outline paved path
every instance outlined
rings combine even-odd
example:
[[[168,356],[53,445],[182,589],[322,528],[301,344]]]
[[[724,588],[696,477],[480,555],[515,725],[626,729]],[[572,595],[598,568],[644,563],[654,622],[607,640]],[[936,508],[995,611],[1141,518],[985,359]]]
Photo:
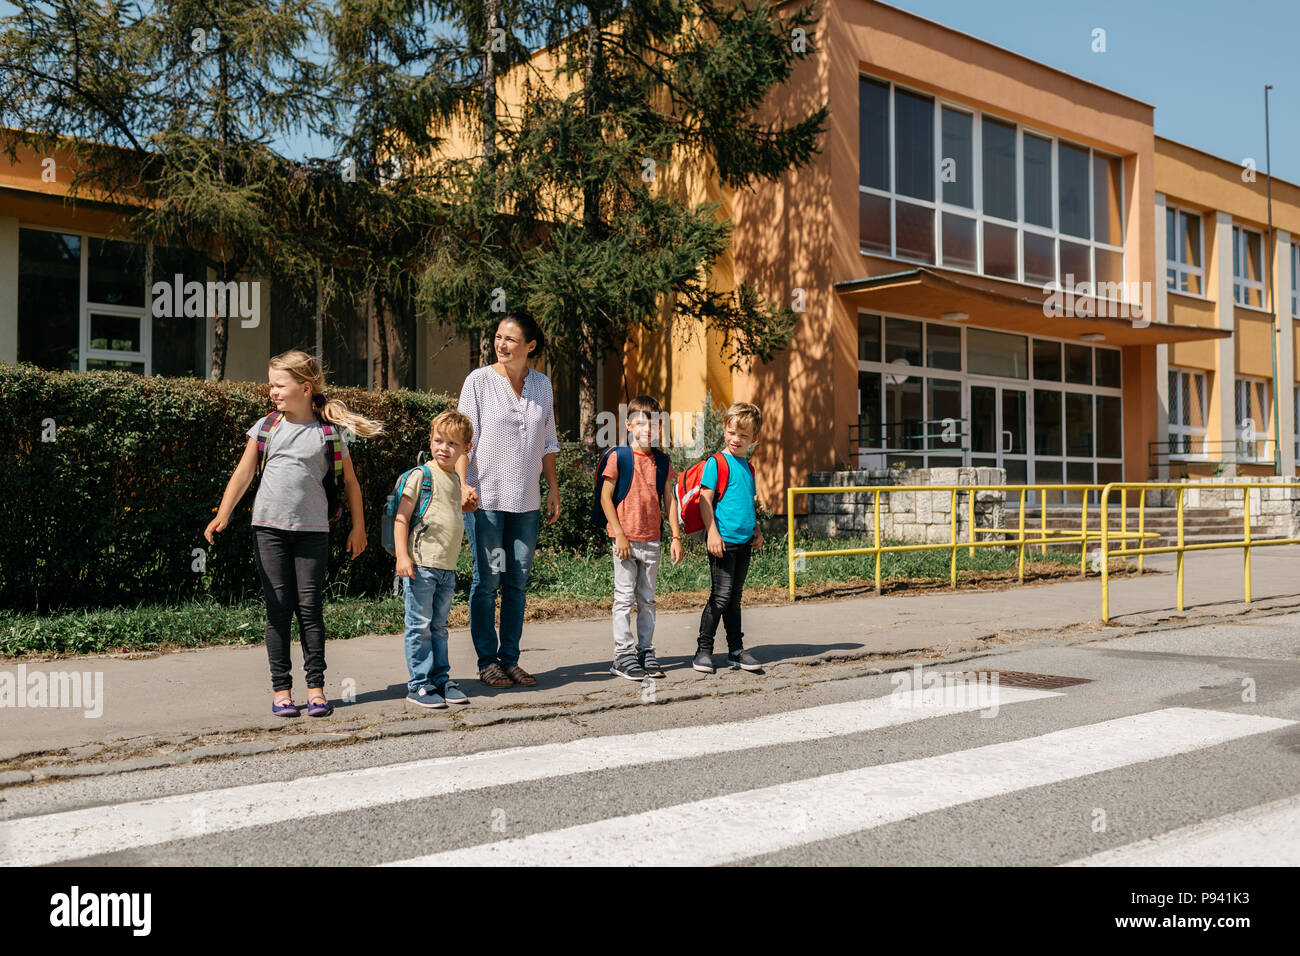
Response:
[[[886,658],[932,647],[949,653],[980,648],[980,639],[998,636],[1046,636],[1104,631],[1100,621],[1100,584],[1096,577],[993,591],[946,592],[819,601],[745,610],[746,645],[776,674],[793,662],[840,657]],[[4,711],[0,727],[0,762],[20,755],[74,748],[73,758],[96,756],[103,742],[158,742],[261,727],[282,727],[286,722],[269,714],[269,686],[265,649],[257,647],[220,647],[133,660],[94,657],[23,665],[25,674],[79,671],[102,675],[102,714],[88,717],[85,708],[20,708]],[[493,690],[478,683],[467,630],[451,632],[452,672],[473,702],[440,720],[473,720],[484,711],[636,701],[646,688],[610,675],[611,626],[605,619],[531,623],[525,628],[523,664],[539,678],[537,687]],[[415,712],[423,718],[448,712],[420,710],[404,702],[406,674],[400,636],[386,635],[327,643],[328,690],[336,705],[336,715],[322,720],[297,719],[303,731],[346,735],[373,722]],[[725,671],[725,641],[718,635],[720,673],[711,679],[690,670],[699,613],[673,612],[659,614],[656,647],[669,676],[656,682],[655,694],[701,694],[751,677]],[[1186,566],[1187,615],[1209,617],[1243,612],[1240,552],[1189,554]],[[1112,587],[1112,628],[1141,627],[1177,615],[1173,574],[1115,578]],[[1259,548],[1253,557],[1255,608],[1300,606],[1300,547]],[[295,648],[294,669],[301,704],[301,656]],[[1151,560],[1155,567],[1172,568],[1172,557]],[[18,675],[19,665],[7,661],[0,669]]]

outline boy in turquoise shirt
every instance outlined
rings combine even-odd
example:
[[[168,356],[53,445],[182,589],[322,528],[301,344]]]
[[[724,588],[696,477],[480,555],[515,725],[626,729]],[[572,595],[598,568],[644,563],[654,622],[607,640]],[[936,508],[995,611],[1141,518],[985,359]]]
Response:
[[[694,670],[713,674],[713,645],[719,621],[725,626],[729,664],[748,670],[761,670],[761,664],[744,648],[741,624],[741,598],[753,548],[761,547],[763,536],[757,525],[755,480],[747,457],[761,430],[762,418],[760,409],[752,403],[735,403],[724,414],[724,454],[728,468],[728,479],[721,499],[717,499],[718,469],[715,458],[708,459],[701,479],[700,512],[705,525],[711,575],[711,593],[702,614],[696,654],[692,664]]]

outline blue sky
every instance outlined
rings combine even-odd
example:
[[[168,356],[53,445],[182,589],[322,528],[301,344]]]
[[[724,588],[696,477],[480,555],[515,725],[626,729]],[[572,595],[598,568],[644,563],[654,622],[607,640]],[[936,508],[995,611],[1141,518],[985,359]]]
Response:
[[[1237,162],[1248,156],[1264,171],[1263,85],[1271,82],[1272,168],[1275,175],[1300,185],[1300,0],[949,0],[891,0],[893,5],[1154,105],[1156,133]],[[290,144],[293,154],[324,151],[323,145],[302,140]],[[1106,31],[1106,53],[1092,52],[1092,33],[1097,27]],[[0,0],[0,16],[14,12],[13,3]]]
[[[1264,84],[1274,84],[1270,96],[1272,169],[1275,176],[1300,184],[1300,0],[934,0],[889,0],[890,4],[1153,105],[1155,133],[1240,163],[1244,157],[1254,158],[1261,173],[1265,169]],[[1092,52],[1092,35],[1095,28],[1105,29],[1106,53]]]

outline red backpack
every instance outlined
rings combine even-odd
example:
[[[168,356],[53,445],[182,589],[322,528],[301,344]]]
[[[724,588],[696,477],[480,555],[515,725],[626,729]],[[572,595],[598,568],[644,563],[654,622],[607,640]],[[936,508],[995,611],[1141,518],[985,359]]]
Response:
[[[706,531],[699,505],[703,472],[709,460],[715,460],[718,473],[716,494],[713,504],[715,511],[727,487],[729,479],[729,468],[726,457],[721,451],[692,465],[681,473],[674,490],[682,532],[702,539]]]

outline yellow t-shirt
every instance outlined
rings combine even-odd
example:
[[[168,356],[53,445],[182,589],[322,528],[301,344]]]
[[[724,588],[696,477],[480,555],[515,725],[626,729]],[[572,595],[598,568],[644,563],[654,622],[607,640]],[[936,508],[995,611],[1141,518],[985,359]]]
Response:
[[[432,477],[430,498],[422,519],[414,511],[411,516],[411,531],[408,542],[413,563],[421,566],[449,570],[455,569],[464,532],[461,505],[459,478],[455,475],[447,473],[435,463],[428,466]],[[424,474],[418,468],[408,478],[403,490],[402,497],[418,504],[418,493]]]

